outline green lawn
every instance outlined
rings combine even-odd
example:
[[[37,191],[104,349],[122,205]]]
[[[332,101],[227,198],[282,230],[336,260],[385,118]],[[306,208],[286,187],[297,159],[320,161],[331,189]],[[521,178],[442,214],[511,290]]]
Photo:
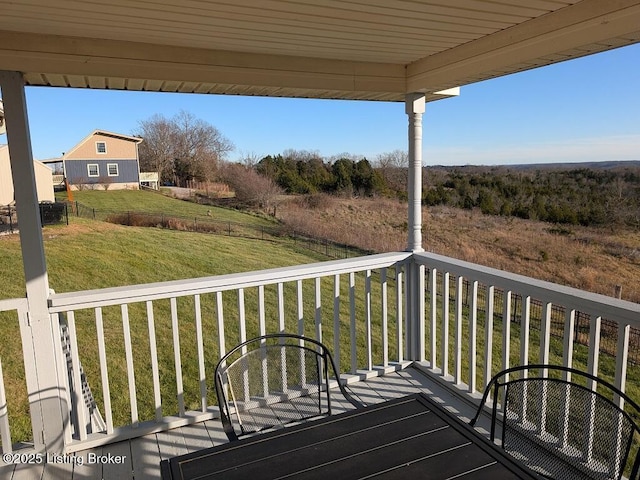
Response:
[[[264,269],[327,260],[324,256],[298,248],[290,241],[283,239],[278,242],[151,228],[129,227],[71,217],[69,226],[62,225],[45,227],[43,231],[50,286],[58,293],[63,292],[190,278]],[[24,296],[24,279],[19,239],[18,235],[0,236],[0,283],[4,286],[0,291],[0,298],[14,298]]]
[[[241,212],[237,210],[197,204],[193,202],[176,199],[154,192],[139,190],[86,190],[73,192],[73,199],[84,206],[92,208],[102,212],[136,212],[164,214],[182,217],[192,217],[227,222],[241,223],[258,227],[265,226],[272,226],[276,223],[273,220]],[[59,201],[67,200],[67,192],[59,192],[56,196]]]

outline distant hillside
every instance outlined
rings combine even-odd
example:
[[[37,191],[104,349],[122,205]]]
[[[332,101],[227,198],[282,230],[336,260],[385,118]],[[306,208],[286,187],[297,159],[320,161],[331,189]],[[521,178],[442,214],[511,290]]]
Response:
[[[451,166],[441,165],[425,166],[426,170],[432,169],[452,171],[453,170],[460,170],[468,172],[472,172],[479,171],[483,172],[488,171],[503,171],[508,170],[525,171],[548,170],[566,170],[581,169],[602,170],[623,169],[627,168],[634,169],[640,169],[640,160],[623,160],[619,161],[583,162],[570,163],[572,162],[560,163],[542,163],[503,165],[497,165],[493,166],[487,165],[467,165]]]
[[[424,170],[423,203],[430,206],[442,205],[470,210],[476,208],[487,214],[568,224],[578,224],[586,226],[626,226],[640,229],[640,161],[565,163],[498,166],[429,167]]]
[[[623,168],[640,168],[640,160],[629,160],[627,161],[614,161],[592,162],[564,163],[549,163],[527,164],[509,165],[504,167],[509,169],[520,170],[565,170],[582,169],[603,170],[607,170]]]

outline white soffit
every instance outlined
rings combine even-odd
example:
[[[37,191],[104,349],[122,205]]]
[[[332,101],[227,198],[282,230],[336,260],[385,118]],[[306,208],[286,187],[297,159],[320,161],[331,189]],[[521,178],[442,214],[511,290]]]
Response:
[[[28,85],[92,88],[395,101],[402,101],[406,92],[425,92],[429,101],[451,95],[435,94],[458,86],[631,44],[640,41],[640,0],[453,0],[443,1],[391,0],[103,0],[7,0],[0,2],[0,70],[23,71]]]

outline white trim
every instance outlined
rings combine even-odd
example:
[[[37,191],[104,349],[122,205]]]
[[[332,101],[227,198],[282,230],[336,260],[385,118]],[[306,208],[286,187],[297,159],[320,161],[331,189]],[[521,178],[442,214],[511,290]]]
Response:
[[[115,177],[119,176],[119,171],[118,164],[116,163],[108,163],[107,166],[107,175],[110,177]],[[110,168],[110,167],[115,166],[115,173],[112,174]]]
[[[87,171],[88,177],[93,177],[91,178],[100,177],[99,164],[95,163],[89,163],[91,164],[87,164]],[[96,168],[96,174],[92,175],[91,172],[91,168],[89,168],[93,166],[97,167]]]
[[[236,290],[240,288],[249,288],[263,285],[307,279],[312,279],[318,276],[334,275],[392,266],[407,259],[411,254],[407,252],[393,252],[343,260],[338,260],[298,266],[287,267],[244,273],[239,273],[199,278],[111,288],[55,294],[50,296],[50,313],[86,308],[91,308],[95,306],[116,305],[164,298],[193,295],[216,291]]]

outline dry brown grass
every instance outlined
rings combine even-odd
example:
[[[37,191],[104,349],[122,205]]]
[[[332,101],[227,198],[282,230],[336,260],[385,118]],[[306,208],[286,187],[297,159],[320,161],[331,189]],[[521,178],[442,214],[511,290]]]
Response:
[[[617,231],[580,227],[565,227],[534,221],[485,215],[479,212],[432,206],[423,210],[423,245],[425,250],[484,265],[607,295],[614,295],[615,285],[621,285],[623,299],[640,302],[640,232],[621,230]],[[292,229],[377,252],[400,250],[406,248],[407,205],[391,199],[345,199],[323,195],[310,197],[298,197],[282,203],[278,208],[278,218]]]

